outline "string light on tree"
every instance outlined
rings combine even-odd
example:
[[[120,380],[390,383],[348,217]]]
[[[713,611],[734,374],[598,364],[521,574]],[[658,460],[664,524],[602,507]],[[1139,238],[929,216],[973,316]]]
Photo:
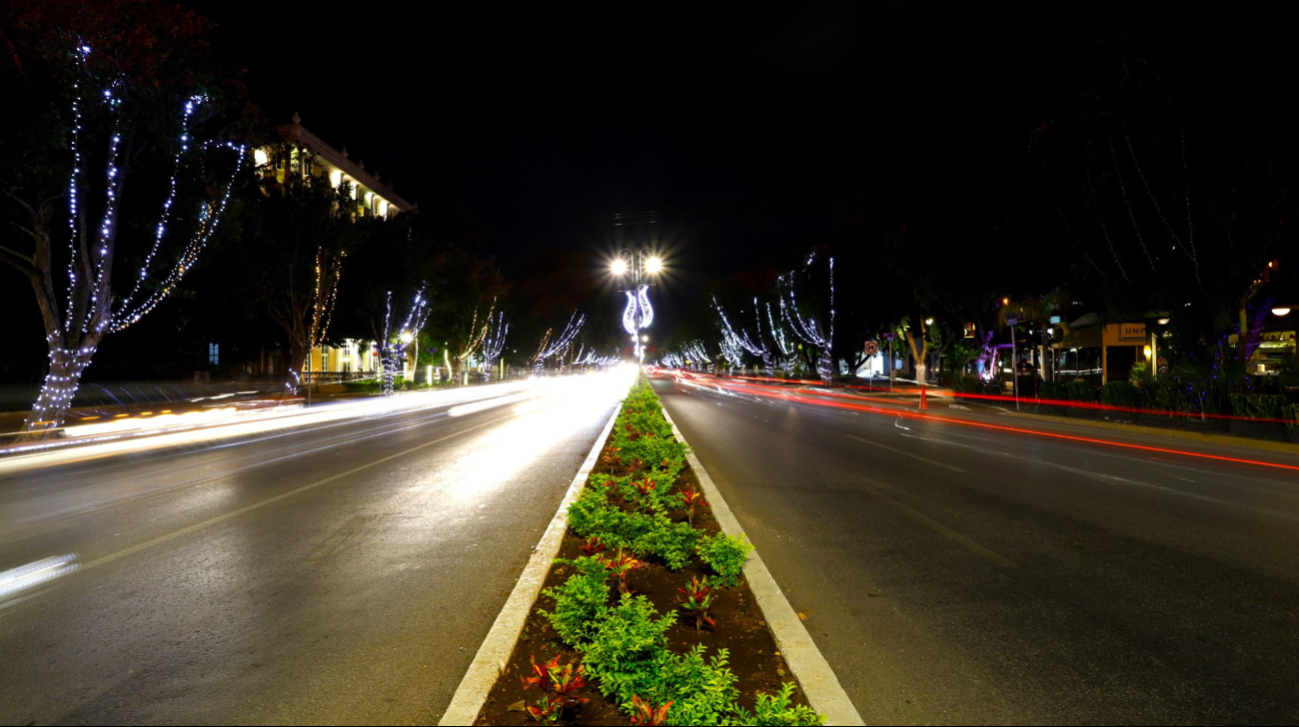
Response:
[[[133,282],[132,292],[116,298],[112,291],[112,273],[120,231],[119,219],[123,185],[129,171],[121,164],[130,154],[123,151],[123,129],[129,125],[129,110],[123,100],[124,77],[103,80],[89,69],[90,46],[79,43],[73,55],[76,78],[72,84],[71,123],[67,148],[71,169],[67,177],[67,286],[64,296],[54,297],[55,285],[49,264],[55,235],[35,234],[37,252],[28,258],[0,249],[0,259],[32,278],[46,325],[49,371],[23,430],[26,435],[42,437],[57,429],[63,422],[83,375],[104,335],[123,330],[138,321],[169,296],[193,265],[217,228],[246,155],[244,146],[210,141],[195,145],[188,125],[198,105],[207,99],[197,96],[186,98],[180,118],[169,192],[157,223],[148,227],[153,233],[153,244]],[[216,152],[233,152],[234,161],[220,198],[199,200],[196,228],[187,237],[168,270],[154,271],[154,261],[167,238],[167,229],[182,174],[206,177],[205,161]],[[88,214],[84,151],[87,109],[101,110],[110,130],[106,138],[103,204],[97,225],[91,227],[84,222]],[[42,204],[33,204],[11,195],[32,216],[32,230],[47,230]],[[145,300],[137,303],[135,298],[152,277],[161,277]],[[100,88],[97,99],[87,106],[84,89]]]
[[[774,367],[770,348],[763,343],[761,337],[761,314],[757,313],[758,331],[756,340],[749,336],[748,332],[741,329],[737,332],[714,295],[713,300],[714,307],[721,319],[724,344],[724,351],[741,349],[754,356],[761,358],[769,376],[774,375]],[[728,360],[732,360],[733,365],[742,367],[742,361],[736,362],[731,356],[727,355]],[[754,300],[755,312],[757,311],[758,301],[755,296]]]
[[[509,326],[503,319],[503,311],[496,313],[495,321],[488,315],[488,330],[485,335],[482,344],[482,352],[489,380],[492,371],[503,350],[504,344],[508,334]]]
[[[547,359],[557,358],[567,351],[584,325],[587,319],[585,314],[574,311],[564,329],[559,336],[552,339],[553,329],[548,329],[543,336],[537,351],[532,358],[533,366],[537,373],[542,373]]]
[[[834,335],[835,307],[834,257],[828,257],[829,279],[829,327],[824,329],[815,317],[805,317],[797,300],[796,287],[797,280],[794,272],[786,273],[778,278],[778,286],[781,291],[780,304],[782,318],[790,327],[796,336],[806,344],[821,349],[817,364],[817,372],[828,386],[834,373],[832,347]],[[817,257],[815,252],[810,254],[802,271],[805,278],[810,276]]]
[[[413,341],[426,322],[429,312],[428,301],[424,295],[424,289],[422,285],[415,294],[401,326],[395,333],[392,327],[393,317],[392,292],[387,292],[383,334],[383,340],[379,348],[382,373],[382,396],[393,396],[395,376],[405,358],[408,344]]]

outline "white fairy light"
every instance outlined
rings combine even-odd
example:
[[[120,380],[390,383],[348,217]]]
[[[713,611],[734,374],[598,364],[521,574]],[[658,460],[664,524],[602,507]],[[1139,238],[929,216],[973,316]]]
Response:
[[[53,311],[55,321],[46,339],[49,352],[49,370],[31,414],[24,424],[24,432],[45,432],[59,427],[78,389],[82,374],[91,362],[103,335],[124,329],[141,318],[172,293],[180,279],[191,268],[218,225],[242,163],[244,148],[233,144],[203,144],[203,151],[221,146],[237,153],[235,169],[219,202],[204,202],[200,210],[200,227],[181,252],[174,267],[149,298],[136,307],[130,303],[143,284],[166,229],[181,167],[181,155],[190,149],[191,141],[187,121],[200,97],[192,97],[186,103],[176,167],[162,217],[155,227],[155,247],[146,257],[131,294],[120,298],[114,312],[111,273],[117,239],[121,191],[125,175],[119,159],[122,152],[124,117],[121,77],[103,86],[99,95],[112,125],[106,156],[104,205],[98,226],[93,233],[82,224],[86,214],[82,191],[84,173],[83,144],[85,101],[82,94],[85,84],[98,84],[86,64],[92,49],[83,43],[74,47],[78,77],[73,84],[70,137],[71,169],[68,179],[68,284],[64,307]]]
[[[490,330],[486,333],[482,346],[482,353],[489,378],[496,362],[503,351],[503,347],[508,334],[509,326],[503,319],[503,311],[496,313],[495,321],[491,321],[490,314],[488,323]]]
[[[835,308],[834,259],[832,256],[828,259],[829,273],[829,324],[828,329],[824,327],[814,318],[805,317],[800,310],[795,293],[795,272],[786,273],[778,278],[778,288],[782,291],[779,303],[783,320],[789,324],[795,335],[805,343],[820,349],[820,355],[817,365],[818,374],[828,385],[834,372],[832,347],[834,335]],[[809,256],[803,271],[807,272],[815,262],[816,256],[814,251]]]
[[[568,350],[588,318],[575,310],[561,334],[552,340],[552,330],[547,330],[537,351],[532,360],[534,368],[539,371],[544,368],[546,360],[559,357]]]

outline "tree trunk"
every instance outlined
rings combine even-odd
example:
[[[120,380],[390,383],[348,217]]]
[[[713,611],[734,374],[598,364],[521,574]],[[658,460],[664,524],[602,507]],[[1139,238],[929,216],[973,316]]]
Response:
[[[392,396],[394,392],[394,381],[400,366],[399,358],[404,357],[404,351],[399,353],[392,344],[384,344],[380,350],[382,373],[382,396]]]
[[[292,395],[297,395],[303,386],[307,383],[304,379],[304,363],[310,353],[303,344],[291,336],[288,344],[285,363],[286,367],[286,388]]]
[[[20,441],[40,441],[51,437],[62,425],[78,389],[82,375],[94,355],[95,345],[89,344],[72,351],[59,347],[50,351],[50,368],[36,403],[23,425]]]

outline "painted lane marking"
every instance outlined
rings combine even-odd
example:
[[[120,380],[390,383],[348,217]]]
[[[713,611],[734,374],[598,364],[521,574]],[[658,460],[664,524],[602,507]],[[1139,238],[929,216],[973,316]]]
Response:
[[[845,435],[850,439],[869,445],[883,449],[942,468],[955,472],[962,473],[967,470],[911,453],[901,449],[853,435]]]

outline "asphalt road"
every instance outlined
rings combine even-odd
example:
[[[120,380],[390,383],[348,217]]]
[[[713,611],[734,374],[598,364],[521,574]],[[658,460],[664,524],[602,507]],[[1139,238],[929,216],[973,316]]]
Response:
[[[654,387],[794,606],[867,723],[1296,723],[1299,715],[1299,471],[1118,446],[1127,444],[1299,466],[1299,457],[1239,447],[1206,447],[1177,439],[1031,421],[1022,417],[944,410],[956,423],[823,406],[730,387],[658,380]],[[994,429],[987,425],[1080,437],[1072,440]]]
[[[493,400],[484,405],[457,406],[435,394],[396,397],[419,406],[244,436],[240,441],[68,462],[0,470],[0,572],[55,556],[75,556],[78,571],[0,600],[0,723],[9,724],[372,724],[426,724],[438,720],[577,470],[631,380],[622,374]]]

